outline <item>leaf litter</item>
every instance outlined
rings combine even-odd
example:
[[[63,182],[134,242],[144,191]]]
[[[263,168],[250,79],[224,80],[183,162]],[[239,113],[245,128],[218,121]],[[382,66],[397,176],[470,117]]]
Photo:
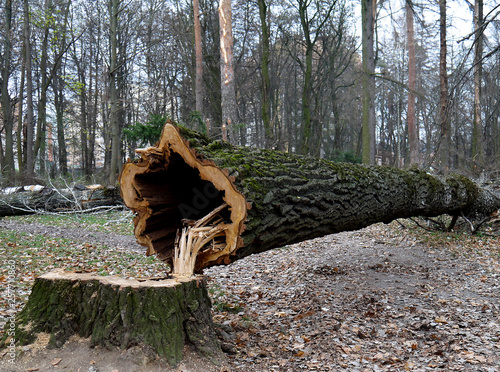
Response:
[[[500,371],[499,277],[500,273],[500,239],[459,234],[435,234],[410,226],[405,229],[393,222],[389,225],[376,224],[360,231],[340,233],[251,256],[227,266],[215,267],[206,270],[213,307],[213,316],[232,371],[412,371],[435,370],[464,371]],[[107,239],[102,240],[100,235],[84,234],[77,224],[64,232],[67,238],[63,238],[45,225],[33,222],[29,225],[16,224],[13,220],[0,234],[0,254],[4,263],[15,257],[17,263],[16,304],[18,311],[26,301],[35,277],[58,267],[131,277],[164,276],[166,266],[152,258],[147,258],[137,250],[137,246],[126,242],[118,249],[111,248],[110,241],[120,241],[120,235],[110,233]],[[8,274],[4,264],[0,269],[0,291],[4,291]],[[0,303],[0,315],[7,316],[8,305],[3,299]],[[29,233],[21,232],[30,225]]]
[[[359,231],[336,234],[248,257],[229,266],[210,268],[207,272],[211,287],[219,289],[212,296],[214,303],[214,319],[223,331],[222,344],[235,371],[412,371],[435,370],[460,371],[500,371],[500,328],[499,315],[500,277],[499,254],[500,240],[496,238],[466,237],[457,238],[452,234],[441,234],[449,244],[431,245],[432,234],[415,228],[404,229],[394,223],[389,225],[378,224]],[[220,303],[231,303],[239,311],[221,311]]]

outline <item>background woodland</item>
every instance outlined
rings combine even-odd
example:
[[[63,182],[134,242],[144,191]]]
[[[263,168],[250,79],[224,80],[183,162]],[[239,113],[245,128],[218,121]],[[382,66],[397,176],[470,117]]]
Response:
[[[398,167],[415,165],[439,173],[457,171],[471,175],[494,175],[500,167],[500,34],[499,7],[493,0],[457,1],[446,4],[446,0],[363,0],[359,1],[341,0],[232,0],[143,0],[2,0],[0,11],[1,183],[5,185],[60,175],[114,184],[125,159],[134,157],[134,150],[154,143],[167,119],[238,145],[276,149],[341,161],[375,163]],[[465,21],[449,15],[451,4],[462,9]]]

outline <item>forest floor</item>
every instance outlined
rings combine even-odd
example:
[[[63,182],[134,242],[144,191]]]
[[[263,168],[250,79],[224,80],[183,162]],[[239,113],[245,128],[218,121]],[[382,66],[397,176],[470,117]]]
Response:
[[[0,353],[0,371],[9,371],[161,371],[420,371],[435,370],[458,371],[500,371],[500,237],[474,236],[461,232],[441,233],[426,231],[407,219],[387,225],[378,224],[359,231],[340,233],[251,256],[230,265],[206,270],[214,317],[226,358],[217,366],[186,349],[187,359],[176,368],[170,368],[138,348],[126,351],[89,349],[86,340],[74,339],[61,349],[47,350],[41,344],[24,347],[11,366],[7,352]],[[17,296],[19,308],[26,300],[35,277],[56,267],[75,268],[127,277],[164,275],[162,266],[152,258],[144,258],[127,225],[123,231],[116,228],[121,222],[106,227],[102,221],[76,223],[45,221],[30,216],[31,219],[7,218],[0,220],[0,258],[3,264],[19,254]],[[7,304],[0,299],[0,315],[6,315]],[[0,267],[0,285],[5,279],[5,269]],[[37,251],[28,257],[26,252]]]

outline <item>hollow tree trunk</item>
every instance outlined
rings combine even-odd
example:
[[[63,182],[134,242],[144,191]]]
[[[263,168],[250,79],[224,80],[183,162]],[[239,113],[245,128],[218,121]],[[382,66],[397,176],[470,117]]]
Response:
[[[182,359],[184,345],[193,345],[200,354],[214,360],[222,354],[213,326],[210,301],[203,277],[181,280],[128,280],[113,276],[104,277],[91,274],[54,271],[37,278],[26,306],[15,318],[15,329],[16,341],[21,345],[32,344],[40,333],[50,333],[49,348],[60,347],[73,335],[90,339],[90,347],[100,345],[109,348],[115,347],[126,348],[136,345],[150,347],[161,357],[165,358],[173,366]],[[9,344],[7,332],[0,344]]]
[[[300,156],[277,151],[232,146],[228,144],[210,140],[194,132],[166,124],[158,146],[139,150],[140,160],[126,164],[121,175],[121,192],[125,204],[138,213],[134,220],[136,237],[139,243],[147,247],[147,255],[156,254],[164,261],[174,266],[174,274],[188,275],[209,266],[228,263],[252,254],[341,231],[359,229],[375,223],[413,216],[435,216],[443,214],[488,215],[500,207],[500,199],[462,176],[454,175],[441,179],[416,169],[405,171],[384,167],[336,163],[317,158]]]

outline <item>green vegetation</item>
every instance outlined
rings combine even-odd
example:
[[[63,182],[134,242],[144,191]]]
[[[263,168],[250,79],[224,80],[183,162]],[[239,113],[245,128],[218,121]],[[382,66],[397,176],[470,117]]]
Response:
[[[128,127],[123,130],[124,138],[130,142],[136,142],[139,147],[154,145],[160,137],[163,128],[169,116],[157,115],[151,114],[149,120],[145,124],[137,123]]]
[[[237,314],[243,310],[241,305],[235,302],[231,295],[228,297],[218,284],[214,283],[209,283],[209,287],[208,291],[210,295],[212,302],[212,306],[213,310],[219,313],[225,312],[230,313]]]
[[[88,214],[87,213],[65,214],[40,214],[8,217],[4,217],[4,220],[13,221],[23,224],[39,223],[57,227],[68,227],[82,229],[90,231],[103,232],[127,235],[133,235],[133,230],[132,213],[128,210],[119,211],[114,210],[104,212]]]
[[[16,309],[22,308],[28,299],[35,278],[55,269],[80,272],[91,272],[103,275],[116,275],[126,278],[165,277],[168,267],[154,256],[148,257],[143,253],[116,249],[102,245],[95,245],[68,239],[54,238],[42,235],[35,235],[6,230],[0,230],[0,293],[4,294],[8,291],[16,295]],[[57,219],[43,215],[29,216],[30,220],[54,225],[56,223],[63,225],[64,218]],[[9,304],[6,295],[0,297],[0,309],[9,309]],[[14,267],[16,275],[12,277],[8,272],[10,267]],[[73,222],[67,220],[65,226],[74,226]],[[26,219],[17,217],[17,219],[27,221]],[[88,228],[95,226],[88,224]]]
[[[334,150],[329,159],[335,162],[355,163],[359,164],[363,161],[362,160],[361,156],[352,151],[348,151]]]

